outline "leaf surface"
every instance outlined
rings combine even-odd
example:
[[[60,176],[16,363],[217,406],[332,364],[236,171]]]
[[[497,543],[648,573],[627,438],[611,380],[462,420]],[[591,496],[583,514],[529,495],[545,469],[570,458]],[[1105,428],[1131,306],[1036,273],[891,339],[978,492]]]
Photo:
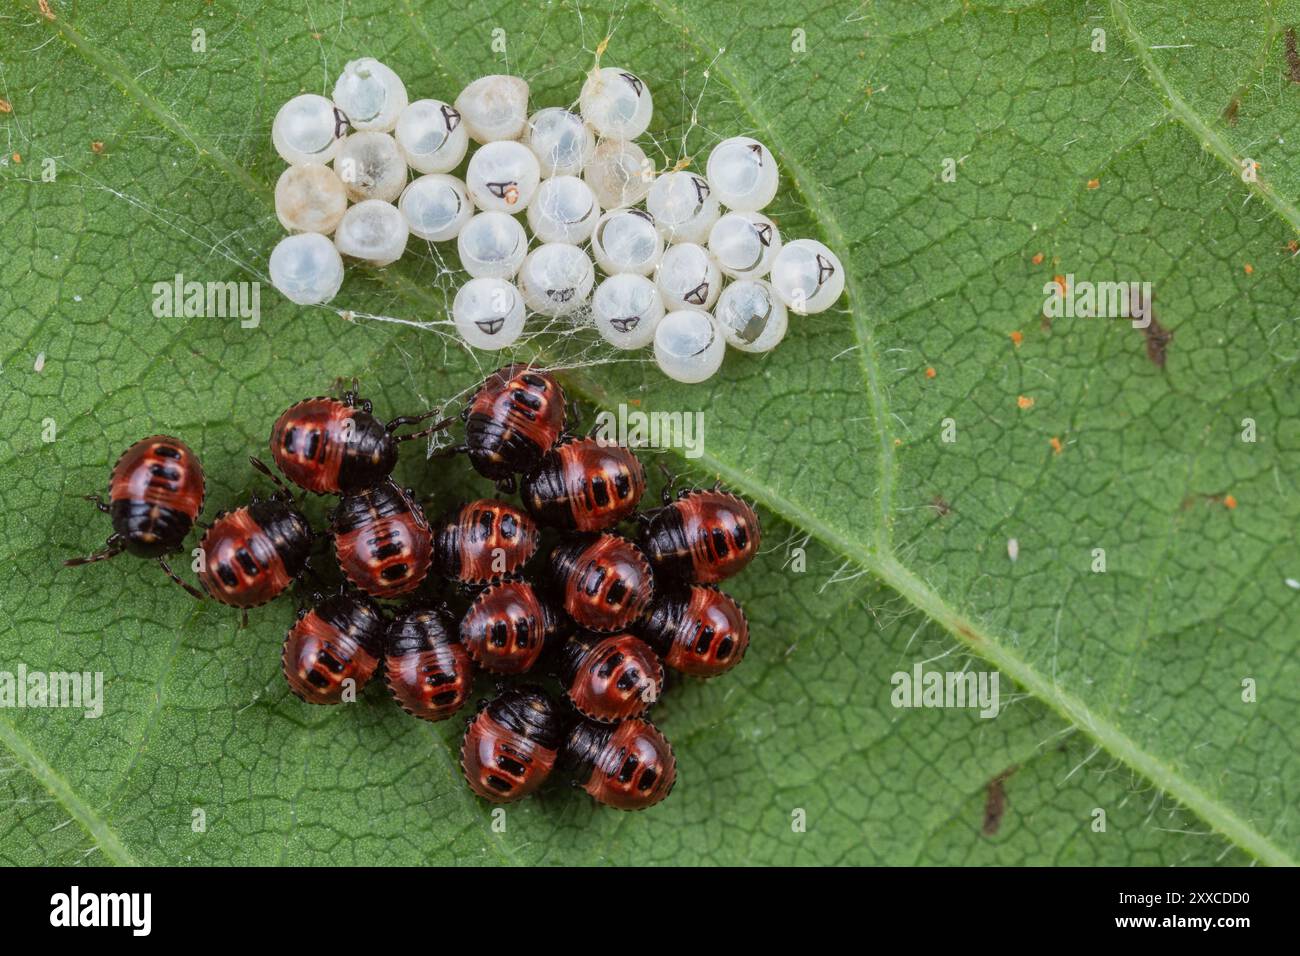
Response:
[[[0,172],[7,255],[0,261],[4,433],[0,435],[0,669],[103,671],[106,712],[93,721],[67,710],[0,710],[0,858],[7,862],[228,863],[1290,863],[1297,857],[1296,634],[1297,405],[1294,253],[1300,180],[1288,158],[1300,86],[1289,78],[1285,38],[1297,5],[909,3],[729,5],[663,0],[603,6],[491,2],[463,12],[425,3],[235,3],[184,14],[54,1],[11,10],[0,34],[0,121],[10,159]],[[755,627],[749,660],[721,682],[676,685],[655,714],[679,754],[681,782],[668,803],[641,815],[604,812],[561,788],[509,810],[504,834],[459,779],[457,726],[412,722],[373,687],[356,707],[308,708],[289,695],[279,671],[279,645],[294,610],[286,600],[256,612],[246,631],[226,608],[197,606],[137,561],[62,570],[61,559],[93,549],[108,527],[77,495],[101,488],[120,449],[153,430],[182,434],[204,457],[212,511],[260,489],[246,464],[281,407],[355,375],[391,415],[459,396],[500,358],[463,352],[450,337],[444,310],[460,276],[453,253],[421,245],[387,271],[352,268],[334,308],[296,309],[265,286],[258,329],[225,318],[155,319],[151,286],[179,274],[202,281],[262,279],[279,232],[270,196],[281,167],[268,135],[277,106],[299,91],[327,92],[346,59],[371,54],[394,66],[413,95],[452,99],[468,80],[491,71],[524,74],[538,106],[569,104],[605,35],[607,58],[645,77],[657,99],[651,156],[661,168],[743,132],[767,142],[785,173],[772,213],[785,235],[822,237],[847,265],[848,294],[833,311],[795,320],[781,348],[762,358],[734,355],[705,386],[669,384],[641,355],[617,363],[585,334],[546,336],[530,345],[594,409],[705,410],[705,457],[661,456],[674,471],[722,478],[761,505],[768,550],[732,588]],[[1157,322],[1173,334],[1160,367],[1127,320],[1043,318],[1044,286],[1056,277],[1153,283]],[[930,670],[999,669],[1002,713],[893,708],[891,676],[923,661]],[[439,496],[486,489],[450,465],[406,458],[398,476]]]

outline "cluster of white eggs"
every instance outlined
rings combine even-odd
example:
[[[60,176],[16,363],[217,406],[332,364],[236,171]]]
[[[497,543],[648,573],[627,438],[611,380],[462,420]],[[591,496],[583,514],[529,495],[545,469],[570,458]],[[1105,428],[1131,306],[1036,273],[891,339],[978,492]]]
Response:
[[[710,152],[705,175],[677,169],[658,174],[636,140],[650,125],[653,109],[650,91],[639,77],[619,68],[594,68],[581,89],[577,112],[553,106],[528,114],[529,86],[522,78],[499,74],[474,80],[451,104],[430,98],[410,102],[401,79],[384,64],[368,57],[347,63],[331,98],[306,93],[289,100],[275,117],[271,139],[288,166],[274,190],[277,216],[290,233],[271,253],[269,273],[275,287],[299,305],[329,302],[342,284],[344,256],[384,267],[400,258],[411,234],[434,243],[456,241],[462,267],[472,277],[456,293],[451,318],[467,344],[487,351],[510,346],[523,334],[526,313],[591,322],[607,342],[620,349],[652,348],[663,373],[682,382],[702,382],[719,369],[727,343],[745,352],[768,352],[788,330],[788,312],[818,313],[836,302],[844,287],[843,267],[831,250],[813,239],[782,243],[776,224],[760,212],[775,197],[779,176],[774,158],[764,145],[746,136],[723,140]],[[479,144],[457,178],[471,141]]]

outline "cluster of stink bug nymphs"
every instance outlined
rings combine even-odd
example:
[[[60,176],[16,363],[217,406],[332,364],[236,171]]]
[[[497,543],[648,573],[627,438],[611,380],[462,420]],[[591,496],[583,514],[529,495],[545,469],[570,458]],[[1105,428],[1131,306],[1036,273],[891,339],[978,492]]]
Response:
[[[710,151],[704,176],[681,167],[657,173],[636,139],[645,133],[653,116],[652,94],[643,80],[624,69],[597,66],[586,77],[575,110],[556,106],[529,113],[530,84],[515,75],[487,75],[469,84],[451,104],[437,99],[410,100],[396,72],[371,57],[349,61],[329,97],[297,95],[279,110],[272,128],[273,145],[289,165],[276,184],[275,203],[280,222],[291,232],[271,253],[269,271],[274,286],[296,304],[323,304],[333,299],[343,281],[343,256],[383,267],[401,258],[411,235],[429,242],[455,242],[461,264],[470,277],[453,299],[452,322],[468,346],[488,350],[507,348],[523,335],[527,314],[594,327],[608,344],[625,351],[650,346],[663,373],[682,382],[703,382],[720,368],[727,345],[751,354],[772,350],[787,333],[788,312],[819,313],[838,300],[845,283],[841,262],[823,243],[806,238],[783,244],[777,224],[761,212],[776,195],[780,173],[768,147],[744,135],[723,140]]]
[[[749,565],[760,544],[759,520],[749,503],[719,488],[664,492],[661,508],[637,511],[646,489],[645,469],[632,449],[570,434],[568,409],[561,385],[545,370],[514,363],[489,375],[463,407],[464,442],[437,454],[462,455],[505,496],[518,492],[522,506],[497,498],[456,503],[430,523],[415,493],[392,480],[400,443],[457,425],[452,417],[412,432],[435,412],[381,422],[355,393],[303,400],[284,411],[271,427],[270,454],[284,477],[303,491],[338,497],[324,532],[312,528],[292,490],[257,458],[249,459],[277,488],[204,524],[205,476],[196,454],[176,437],[152,436],[130,446],[111,471],[108,502],[91,496],[112,517],[113,533],[102,551],[66,564],[82,564],[128,553],[157,560],[171,578],[195,596],[246,610],[265,604],[317,569],[309,567],[318,543],[329,547],[343,584],[314,592],[287,633],[282,650],[282,671],[293,694],[311,705],[347,702],[379,674],[403,711],[430,722],[450,718],[467,706],[476,673],[497,675],[497,695],[470,718],[461,747],[461,766],[472,791],[492,802],[513,802],[538,790],[558,765],[600,803],[626,810],[648,807],[668,796],[677,774],[671,745],[645,715],[664,691],[665,667],[699,679],[722,675],[741,661],[749,643],[748,621],[739,605],[716,586]],[[166,563],[196,524],[203,528],[196,565],[201,591],[182,581]],[[556,683],[560,700],[538,683],[505,684],[522,674]]]

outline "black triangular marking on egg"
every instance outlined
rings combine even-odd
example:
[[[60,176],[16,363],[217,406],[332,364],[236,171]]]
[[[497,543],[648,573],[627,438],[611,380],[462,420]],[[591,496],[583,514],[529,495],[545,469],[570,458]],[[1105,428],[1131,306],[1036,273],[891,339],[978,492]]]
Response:
[[[476,321],[475,323],[478,328],[486,334],[490,335],[494,335],[501,331],[505,321],[504,317]]]
[[[819,269],[818,281],[819,285],[824,284],[829,278],[835,274],[835,267],[832,263],[819,253],[816,256]]]
[[[497,198],[506,199],[506,193],[512,188],[517,191],[517,182],[513,181],[508,181],[504,182],[495,182],[487,183],[486,186],[491,194]]]
[[[333,111],[335,119],[335,130],[334,134],[335,138],[339,138],[343,136],[351,122],[343,111],[337,107],[334,107]]]
[[[621,333],[626,333],[631,331],[636,328],[640,321],[640,316],[631,316],[623,318],[611,319],[610,324],[615,330]]]
[[[771,245],[772,227],[766,224],[760,224],[756,226],[756,230],[762,246],[768,247]]]
[[[703,204],[704,201],[710,193],[710,188],[706,181],[698,177],[694,177],[694,183],[697,196],[697,203]]]
[[[459,126],[462,118],[460,112],[450,106],[444,104],[441,108],[441,112],[449,134]]]
[[[547,290],[548,297],[559,302],[568,302],[573,298],[576,292],[574,288],[570,287],[565,289],[551,289]]]
[[[709,292],[709,282],[706,280],[698,285],[683,296],[684,301],[698,305],[702,305],[707,301]]]
[[[638,98],[642,93],[643,89],[643,82],[635,76],[629,73],[624,72],[619,75],[632,86]]]
[[[747,147],[757,156],[758,165],[761,167],[763,164],[763,147],[759,144],[755,143]]]

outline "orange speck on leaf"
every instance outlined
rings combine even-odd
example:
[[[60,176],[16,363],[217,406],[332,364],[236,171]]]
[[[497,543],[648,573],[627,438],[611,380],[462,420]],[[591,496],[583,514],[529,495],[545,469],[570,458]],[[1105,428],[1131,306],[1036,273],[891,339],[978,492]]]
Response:
[[[16,164],[21,164],[23,160],[21,154],[17,152],[12,153],[12,161]]]
[[[102,154],[104,151],[104,143],[101,141],[92,141],[91,146],[92,151],[96,154]]]
[[[1059,455],[1063,451],[1063,446],[1059,437],[1053,436],[1049,441],[1054,453]]]
[[[7,114],[12,112],[12,104],[6,99],[0,97],[0,113],[4,113]]]
[[[927,378],[932,379],[936,377],[936,370],[932,367],[927,367],[925,370],[925,374]]]
[[[1097,178],[1092,178],[1087,183],[1087,188],[1090,190],[1094,190],[1100,187],[1100,180]]]
[[[1288,250],[1292,253],[1300,252],[1300,243],[1293,239],[1288,242],[1287,245]]]
[[[896,448],[903,444],[902,439],[896,438],[893,440],[893,444]]]
[[[50,8],[48,0],[39,0],[38,4],[41,14],[48,20],[52,21],[56,19],[54,14]]]
[[[1031,397],[1020,395],[1017,399],[1017,404],[1020,409],[1025,410],[1033,407],[1036,401]]]
[[[1237,500],[1233,495],[1229,494],[1224,497],[1223,502],[1225,506],[1230,510],[1237,508]]]
[[[1034,255],[1031,260],[1032,264],[1036,265],[1040,265],[1044,260],[1044,254],[1040,252]]]
[[[1249,263],[1245,263],[1243,268],[1246,275],[1250,275],[1253,274],[1253,266]]]
[[[1024,336],[1019,330],[1010,332],[1009,336],[1015,347],[1019,348],[1023,341]]]

